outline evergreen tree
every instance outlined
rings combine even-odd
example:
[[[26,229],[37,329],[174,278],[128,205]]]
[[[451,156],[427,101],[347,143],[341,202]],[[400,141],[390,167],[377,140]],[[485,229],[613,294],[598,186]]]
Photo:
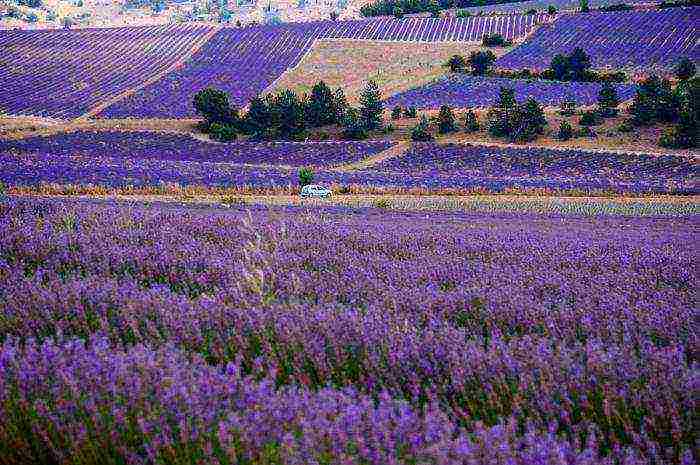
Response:
[[[438,117],[438,131],[440,134],[444,134],[456,131],[457,127],[455,121],[455,117],[451,108],[446,105],[442,105],[439,112]]]
[[[347,110],[348,106],[347,100],[341,87],[334,92],[333,103],[333,110],[334,120],[336,124],[342,124]]]
[[[565,79],[569,73],[569,61],[567,55],[557,54],[551,59],[550,68],[553,72],[553,76],[555,80],[565,80]]]
[[[577,81],[583,80],[591,66],[590,58],[582,48],[576,47],[568,57],[568,68],[572,80]]]
[[[236,125],[238,118],[237,110],[230,106],[228,94],[224,91],[212,88],[207,88],[197,92],[194,97],[194,106],[197,112],[205,119],[207,128],[215,123],[223,125]]]
[[[473,75],[480,76],[486,74],[490,67],[496,59],[496,57],[492,51],[488,50],[486,51],[475,51],[471,52],[470,56],[468,61],[471,66]]]
[[[323,81],[319,81],[313,86],[307,107],[307,115],[308,121],[311,127],[320,127],[335,123],[337,118],[334,101],[334,96],[331,90]]]
[[[466,67],[466,62],[463,56],[459,55],[453,55],[446,64],[449,68],[451,72],[463,72]]]
[[[499,96],[495,105],[489,109],[487,125],[489,133],[496,137],[503,137],[512,134],[514,130],[514,124],[518,110],[514,92],[512,88],[501,87],[499,91]]]
[[[619,99],[615,88],[610,82],[604,83],[599,92],[598,99],[598,114],[602,117],[612,117],[617,115],[618,111]]]
[[[276,96],[274,102],[273,121],[279,135],[283,139],[296,139],[306,130],[304,104],[292,90],[284,90]]]
[[[244,127],[247,134],[261,135],[271,129],[272,121],[271,111],[266,101],[258,96],[256,96],[251,100],[246,114],[244,120]]]
[[[468,132],[474,132],[480,130],[480,125],[476,113],[471,109],[466,112],[465,117],[465,130]]]
[[[360,109],[361,118],[367,130],[372,130],[379,129],[382,124],[383,104],[380,91],[377,85],[374,81],[369,81],[361,93],[359,100],[361,106]]]
[[[430,132],[428,120],[425,115],[421,115],[420,120],[417,125],[412,128],[411,135],[411,140],[419,142],[425,142],[433,140],[433,136]]]
[[[534,98],[530,97],[526,101],[522,106],[519,106],[516,116],[517,120],[515,133],[510,136],[515,140],[529,141],[544,133],[544,129],[547,125],[547,121],[542,107]]]
[[[366,127],[359,111],[355,108],[349,107],[344,115],[343,124],[343,129],[342,134],[345,139],[354,140],[359,140],[366,139],[368,136]]]

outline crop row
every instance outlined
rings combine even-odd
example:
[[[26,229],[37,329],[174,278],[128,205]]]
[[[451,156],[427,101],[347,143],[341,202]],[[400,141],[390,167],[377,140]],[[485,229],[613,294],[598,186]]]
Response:
[[[0,109],[9,113],[68,118],[84,114],[95,105],[116,95],[164,70],[178,60],[192,47],[192,43],[211,30],[208,26],[187,26],[178,25],[130,28],[34,31],[0,31],[0,42],[2,46],[0,57],[0,80],[3,90],[0,94]]]
[[[527,42],[496,60],[496,66],[505,69],[547,69],[554,55],[570,53],[576,47],[582,47],[590,57],[593,68],[628,68],[646,73],[667,71],[675,65],[681,57],[687,57],[696,62],[700,62],[700,46],[697,39],[697,26],[700,22],[700,8],[689,7],[658,10],[634,11],[564,15],[551,24],[540,27]]]
[[[412,106],[422,109],[436,109],[443,105],[459,108],[476,107],[487,107],[493,105],[497,100],[501,87],[512,88],[515,92],[516,98],[520,101],[531,97],[546,106],[553,106],[558,105],[565,100],[573,100],[579,105],[590,105],[596,103],[601,84],[594,83],[562,82],[536,80],[531,80],[449,75],[438,79],[431,83],[396,94],[385,101],[388,106],[400,105],[406,107]],[[621,101],[633,98],[635,91],[634,85],[616,85],[617,94]]]
[[[368,211],[294,210],[204,211],[179,207],[10,199],[0,205],[0,290],[3,318],[0,323],[0,452],[14,463],[84,463],[88,461],[146,463],[214,463],[303,463],[388,464],[431,463],[587,465],[606,464],[693,463],[698,436],[694,424],[698,337],[695,305],[698,244],[697,219],[581,218],[524,215],[404,214]]]
[[[138,160],[147,159],[166,161],[187,161],[207,163],[221,162],[239,164],[302,166],[327,167],[355,162],[391,147],[391,142],[384,141],[336,142],[252,142],[214,143],[197,140],[188,135],[155,133],[151,132],[128,132],[106,131],[96,132],[78,131],[46,137],[37,137],[25,139],[0,141],[0,153],[16,153],[65,157],[107,157]]]

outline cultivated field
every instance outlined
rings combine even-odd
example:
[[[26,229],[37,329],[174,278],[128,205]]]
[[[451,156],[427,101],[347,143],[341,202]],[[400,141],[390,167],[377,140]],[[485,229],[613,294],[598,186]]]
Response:
[[[273,92],[283,89],[294,89],[298,94],[309,93],[312,87],[318,80],[322,80],[333,88],[342,88],[349,102],[356,103],[362,89],[368,80],[374,80],[380,86],[384,97],[427,83],[447,72],[445,64],[450,57],[456,54],[467,54],[482,48],[466,43],[437,43],[370,42],[338,39],[340,40],[318,40],[301,62],[293,68],[282,75],[268,91]],[[500,49],[495,52],[501,56],[508,49]]]
[[[85,114],[100,103],[167,71],[190,54],[202,40],[206,40],[210,26],[173,25],[135,28],[92,29],[74,31],[0,31],[2,50],[0,57],[0,80],[3,84],[3,90],[0,94],[0,109],[12,114],[45,116],[59,118],[73,118]]]
[[[0,465],[694,465],[698,463],[699,358],[700,156],[698,149],[697,8],[665,6],[630,12],[379,18],[233,27],[222,24],[54,31],[0,31],[0,371]],[[234,4],[275,22],[280,4]],[[545,73],[509,73],[494,68],[543,70],[556,52],[570,54]],[[483,54],[486,34],[498,34],[514,43]],[[347,5],[285,2],[284,8],[327,11]],[[219,15],[227,5],[209,1],[199,14]],[[331,189],[331,196],[306,198],[315,184]],[[513,88],[514,98],[496,98],[501,87]],[[488,7],[521,10],[533,2]],[[672,80],[641,79],[655,71]]]
[[[510,79],[490,77],[478,77],[455,74],[445,76],[420,86],[414,86],[410,89],[394,94],[385,101],[389,108],[398,105],[403,107],[412,106],[422,109],[437,109],[444,104],[454,108],[483,108],[492,106],[496,101],[502,87],[514,89],[517,100],[524,100],[531,97],[546,106],[558,106],[565,100],[575,101],[577,105],[588,106],[596,102],[602,85],[597,83],[560,82],[541,80]],[[616,93],[622,101],[630,99],[634,95],[635,85],[615,85]]]
[[[537,30],[525,44],[497,60],[496,66],[505,69],[544,69],[548,67],[553,56],[559,53],[570,53],[576,47],[582,47],[590,57],[595,68],[623,68],[648,74],[654,72],[665,74],[684,56],[700,62],[700,45],[698,41],[698,25],[700,21],[700,8],[686,8],[676,8],[653,11],[593,12],[583,15],[563,15],[552,23]]]
[[[286,463],[316,461],[328,463],[529,463],[556,452],[559,464],[693,462],[693,352],[697,344],[693,299],[697,260],[697,223],[690,218],[560,217],[478,214],[394,214],[383,211],[261,210],[238,211],[19,199],[0,205],[0,222],[21,225],[0,236],[0,291],[4,296],[1,357],[0,448],[11,464],[49,456],[73,463],[116,457],[130,450],[132,463],[215,463]],[[605,450],[609,458],[592,459]]]

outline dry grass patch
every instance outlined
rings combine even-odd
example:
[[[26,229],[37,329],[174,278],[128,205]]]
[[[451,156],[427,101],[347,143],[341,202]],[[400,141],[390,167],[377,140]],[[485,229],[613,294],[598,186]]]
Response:
[[[467,57],[471,51],[481,50],[481,47],[464,43],[426,43],[374,42],[347,40],[318,40],[298,66],[286,72],[267,90],[274,92],[284,89],[291,89],[300,94],[309,93],[314,83],[323,79],[331,88],[342,87],[348,100],[352,104],[356,103],[360,92],[368,80],[375,80],[382,91],[384,98],[399,92],[427,83],[449,72],[444,63],[453,55],[458,54]],[[492,49],[497,56],[504,54],[508,49]]]

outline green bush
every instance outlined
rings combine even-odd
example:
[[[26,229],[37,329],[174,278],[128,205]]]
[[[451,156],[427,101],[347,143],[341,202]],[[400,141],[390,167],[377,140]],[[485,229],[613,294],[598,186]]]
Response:
[[[593,126],[600,124],[600,119],[598,115],[595,111],[590,111],[590,110],[582,113],[579,121],[579,125],[588,127]]]
[[[216,140],[220,142],[231,142],[237,138],[237,132],[235,128],[229,125],[217,123],[213,123],[209,128],[209,133],[212,139]]]
[[[553,15],[557,13],[558,11],[558,10],[555,5],[550,5],[547,10],[549,15]]]
[[[622,122],[622,123],[618,125],[617,130],[618,132],[623,133],[629,133],[633,131],[633,127],[627,122]]]
[[[312,170],[309,168],[301,168],[298,173],[300,186],[303,187],[312,183],[314,178],[314,174]]]
[[[392,119],[397,120],[401,118],[403,112],[401,107],[397,105],[392,110],[392,111],[391,115]]]
[[[403,9],[397,6],[393,10],[393,16],[398,19],[402,19],[404,17],[404,13]]]
[[[558,138],[561,140],[568,140],[572,138],[573,134],[573,129],[570,123],[563,121],[560,125],[558,133]]]
[[[674,70],[675,76],[680,80],[688,80],[696,74],[696,64],[687,57],[683,57],[676,66]]]
[[[412,129],[411,134],[411,140],[419,142],[425,142],[433,140],[433,136],[430,132],[428,119],[423,114],[420,120],[416,126]]]
[[[417,108],[413,106],[404,109],[404,116],[407,118],[416,118],[417,116]]]
[[[472,51],[468,61],[472,69],[472,74],[478,76],[485,75],[493,63],[495,62],[496,58],[495,54],[492,51],[489,50],[485,51]]]
[[[458,18],[467,18],[471,16],[471,13],[467,10],[462,9],[457,11],[456,16]]]

